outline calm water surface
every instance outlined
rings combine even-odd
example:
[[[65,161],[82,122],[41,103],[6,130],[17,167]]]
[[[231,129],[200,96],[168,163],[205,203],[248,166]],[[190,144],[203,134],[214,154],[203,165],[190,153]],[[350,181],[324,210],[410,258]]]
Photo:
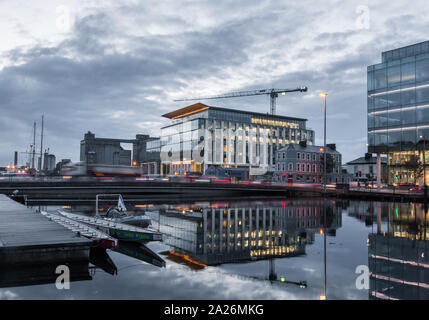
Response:
[[[70,265],[72,280],[69,290],[58,290],[55,285],[54,266],[34,267],[4,270],[0,279],[0,299],[320,299],[326,288],[327,299],[429,299],[429,285],[428,214],[423,205],[356,201],[338,201],[313,199],[228,202],[224,201],[169,205],[126,205],[131,214],[139,215],[144,213],[152,218],[152,228],[159,230],[164,234],[163,242],[149,242],[142,246],[123,243],[118,252],[112,250],[92,252],[90,261]],[[94,207],[74,206],[65,209],[90,215],[94,213]],[[47,211],[54,211],[59,207],[47,207]]]

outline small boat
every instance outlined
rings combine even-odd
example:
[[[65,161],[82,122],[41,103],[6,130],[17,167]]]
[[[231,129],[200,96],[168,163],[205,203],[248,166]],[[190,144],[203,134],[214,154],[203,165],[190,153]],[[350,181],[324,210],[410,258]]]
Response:
[[[137,259],[153,265],[159,267],[165,267],[166,263],[160,256],[151,250],[143,244],[138,243],[126,242],[120,242],[118,247],[113,250],[119,252],[126,255]]]
[[[162,241],[162,234],[155,230],[148,228],[141,228],[117,222],[107,220],[102,218],[86,216],[67,212],[61,210],[57,210],[58,213],[70,219],[89,225],[94,228],[103,232],[119,240],[128,241]]]
[[[106,220],[125,224],[131,225],[142,228],[147,228],[150,224],[151,226],[151,218],[145,215],[134,216],[132,215],[128,215],[115,209],[116,208],[110,207],[107,211],[106,215],[101,217]]]
[[[105,248],[116,248],[118,245],[118,240],[101,231],[86,224],[80,222],[61,215],[44,211],[40,211],[40,213],[49,219],[80,235],[82,235],[92,240],[95,246],[99,246]]]

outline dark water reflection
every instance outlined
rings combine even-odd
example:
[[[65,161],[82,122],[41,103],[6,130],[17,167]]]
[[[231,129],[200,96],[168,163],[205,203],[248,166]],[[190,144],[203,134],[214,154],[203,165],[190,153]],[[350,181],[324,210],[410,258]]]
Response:
[[[147,213],[152,219],[152,227],[164,232],[164,242],[150,242],[145,245],[124,244],[114,251],[93,250],[89,261],[75,265],[70,264],[72,279],[69,290],[58,290],[55,285],[55,265],[42,268],[29,267],[2,270],[0,274],[0,299],[320,299],[326,290],[327,299],[429,299],[429,252],[427,246],[429,232],[427,227],[428,215],[423,205],[356,201],[312,199],[228,202],[224,201],[168,205],[126,205],[135,215]],[[69,210],[94,214],[94,207],[75,206]],[[366,270],[372,274],[368,278],[364,277]]]

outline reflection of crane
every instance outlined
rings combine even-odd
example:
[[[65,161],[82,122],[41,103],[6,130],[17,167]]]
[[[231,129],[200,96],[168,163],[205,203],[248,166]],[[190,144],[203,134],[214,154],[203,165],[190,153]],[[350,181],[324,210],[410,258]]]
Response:
[[[272,283],[277,282],[288,284],[293,284],[298,286],[302,288],[307,288],[307,284],[306,281],[292,281],[286,280],[285,276],[281,276],[279,280],[278,278],[275,269],[274,259],[270,258],[272,259],[269,259],[269,275],[268,279],[259,277],[252,277],[252,278],[260,280],[268,280]]]
[[[266,95],[270,95],[270,106],[271,114],[275,116],[276,110],[276,100],[279,94],[284,95],[289,92],[305,92],[309,89],[306,87],[301,87],[294,89],[267,89],[248,91],[237,92],[233,92],[216,96],[205,97],[195,98],[184,99],[174,100],[175,101],[181,101],[204,100],[211,99],[228,98],[241,97],[245,96]]]
[[[261,281],[268,281],[272,284],[291,284],[299,286],[301,288],[307,288],[307,282],[303,280],[299,281],[293,281],[287,280],[285,276],[280,276],[280,279],[275,272],[275,270],[274,259],[272,258],[269,259],[269,273],[268,277],[260,276],[245,275],[241,274],[235,274],[235,276],[239,278],[256,280]]]

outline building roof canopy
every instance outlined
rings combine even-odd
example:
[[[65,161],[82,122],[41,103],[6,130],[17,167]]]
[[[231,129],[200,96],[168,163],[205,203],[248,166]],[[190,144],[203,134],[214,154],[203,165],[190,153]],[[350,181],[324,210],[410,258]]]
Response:
[[[307,121],[307,119],[291,117],[286,116],[274,115],[247,111],[232,109],[209,106],[202,103],[197,103],[192,105],[167,113],[161,116],[171,119],[176,119],[181,118],[197,113],[210,109],[215,110],[225,111],[251,115],[260,116],[266,116],[274,118],[289,120],[303,121]]]

